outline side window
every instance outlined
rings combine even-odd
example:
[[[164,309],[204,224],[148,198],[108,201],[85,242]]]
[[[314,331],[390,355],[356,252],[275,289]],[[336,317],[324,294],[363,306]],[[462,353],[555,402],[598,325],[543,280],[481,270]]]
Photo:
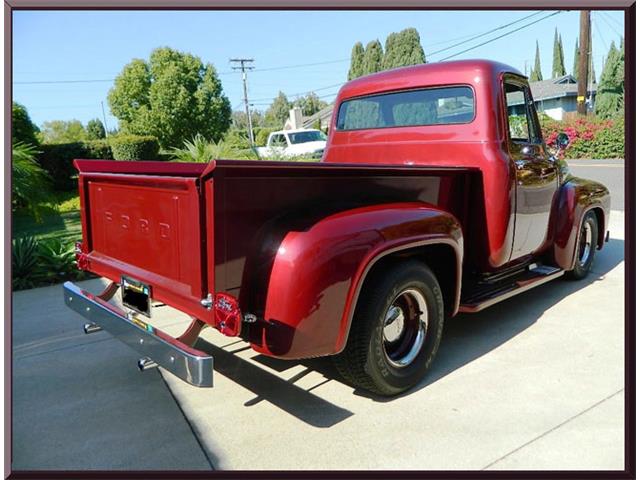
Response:
[[[530,99],[526,87],[520,85],[505,83],[505,90],[507,110],[507,117],[510,137],[513,142],[534,143],[538,141],[539,136],[536,132],[536,125],[534,121],[535,110],[533,108],[533,103]]]
[[[285,138],[283,134],[277,134],[272,136],[271,145],[271,146],[276,147],[286,147],[287,143]]]

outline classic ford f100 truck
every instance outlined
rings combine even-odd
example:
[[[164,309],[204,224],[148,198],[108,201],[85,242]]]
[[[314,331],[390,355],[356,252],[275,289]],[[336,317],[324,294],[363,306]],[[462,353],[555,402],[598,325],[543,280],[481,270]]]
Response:
[[[603,185],[571,176],[566,163],[550,153],[545,145],[526,78],[514,68],[494,62],[469,60],[401,68],[359,78],[344,85],[337,96],[327,146],[321,163],[213,160],[206,164],[77,160],[84,239],[76,245],[78,266],[112,281],[102,294],[92,294],[69,282],[63,286],[66,305],[88,319],[84,331],[106,330],[138,352],[140,369],[157,364],[195,386],[213,386],[213,358],[194,346],[202,327],[211,326],[225,335],[242,338],[261,354],[286,359],[331,356],[348,383],[384,395],[394,395],[419,383],[434,360],[446,319],[460,312],[477,312],[498,302],[562,276],[580,280],[588,274],[596,252],[608,240],[609,192]],[[194,320],[182,336],[174,339],[142,318],[151,316],[156,301],[189,314]],[[123,308],[107,302],[120,288]]]

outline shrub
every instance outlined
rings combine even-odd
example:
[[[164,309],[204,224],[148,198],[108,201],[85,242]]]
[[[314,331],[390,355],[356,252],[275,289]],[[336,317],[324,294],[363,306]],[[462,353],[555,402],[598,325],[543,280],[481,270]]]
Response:
[[[217,144],[209,142],[201,135],[197,134],[192,141],[184,141],[184,148],[173,148],[170,150],[175,160],[182,162],[190,162],[207,163],[216,157],[217,149]]]
[[[198,134],[192,141],[185,141],[183,148],[179,149],[175,148],[171,150],[174,159],[181,162],[199,162],[203,163],[208,162],[213,159],[253,159],[257,161],[258,157],[253,149],[249,148],[248,142],[246,145],[235,143],[226,140],[215,143],[207,141],[205,138]]]
[[[50,181],[45,172],[37,163],[35,159],[37,152],[34,146],[17,143],[12,146],[12,207],[14,210],[18,208],[25,208],[35,217],[37,221],[40,221],[42,204],[46,202],[49,198],[50,190]]]
[[[121,135],[109,138],[109,142],[115,160],[150,160],[157,159],[159,151],[159,147],[158,138],[151,136]]]
[[[267,141],[269,136],[272,131],[271,129],[265,128],[260,128],[256,130],[255,141],[256,145],[261,146],[266,146]]]
[[[42,282],[55,283],[69,278],[77,271],[74,247],[73,243],[63,242],[59,239],[55,238],[51,238],[38,242],[37,256],[38,262],[38,280]]]
[[[37,253],[38,245],[35,237],[23,237],[12,240],[12,286],[14,290],[18,290],[31,288],[40,281],[37,277],[37,266],[38,260]]]
[[[569,136],[569,146],[559,155],[567,158],[622,158],[624,154],[624,120],[622,116],[615,119],[604,119],[592,116],[575,118],[557,122],[544,114],[539,117],[544,140],[548,146],[554,146],[559,133],[564,132]]]
[[[41,153],[37,159],[40,166],[48,172],[53,182],[53,185],[56,190],[68,191],[73,189],[77,186],[74,178],[77,172],[73,165],[74,159],[87,157],[87,150],[82,142],[74,142],[72,143],[50,144],[45,144],[41,145]]]
[[[17,238],[12,241],[12,286],[14,290],[21,290],[60,282],[66,280],[80,280],[90,277],[89,273],[77,269],[73,242],[65,241],[55,238],[39,240],[31,236]]]
[[[88,140],[94,140],[105,139],[106,135],[105,129],[103,124],[100,120],[96,118],[89,121],[86,128],[87,136]]]
[[[86,151],[85,158],[96,159],[112,159],[113,157],[112,151],[111,147],[109,143],[106,139],[101,139],[97,140],[90,140],[84,144]]]
[[[35,135],[39,130],[37,126],[32,122],[25,107],[17,102],[13,102],[12,109],[12,143],[21,143],[33,145],[38,145],[39,143]]]

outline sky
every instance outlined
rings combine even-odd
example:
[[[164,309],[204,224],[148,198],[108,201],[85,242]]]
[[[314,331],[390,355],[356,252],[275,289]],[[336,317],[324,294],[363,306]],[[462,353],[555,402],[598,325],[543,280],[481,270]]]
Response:
[[[452,59],[485,58],[509,64],[524,72],[526,61],[530,70],[534,60],[536,39],[539,43],[543,76],[547,79],[551,73],[554,28],[558,29],[563,41],[565,64],[568,73],[572,72],[575,43],[579,32],[579,11],[565,11],[547,18],[553,11],[513,11],[13,11],[13,99],[25,105],[34,123],[41,126],[44,121],[78,119],[84,123],[93,118],[103,118],[102,103],[108,128],[114,128],[118,122],[109,112],[107,96],[114,79],[133,58],[147,59],[154,48],[166,46],[196,55],[215,66],[234,111],[243,109],[241,74],[231,69],[230,58],[253,58],[255,70],[248,74],[249,97],[254,109],[265,110],[279,91],[285,92],[290,100],[313,90],[326,101],[331,102],[341,83],[346,80],[351,50],[356,41],[366,43],[377,38],[383,45],[388,34],[411,26],[418,30],[428,62],[435,62],[521,27],[521,30],[456,56]],[[593,11],[592,16],[592,40],[596,76],[601,74],[603,61],[613,40],[617,45],[623,33],[624,15],[622,11]],[[519,20],[521,21],[474,40],[469,38]]]

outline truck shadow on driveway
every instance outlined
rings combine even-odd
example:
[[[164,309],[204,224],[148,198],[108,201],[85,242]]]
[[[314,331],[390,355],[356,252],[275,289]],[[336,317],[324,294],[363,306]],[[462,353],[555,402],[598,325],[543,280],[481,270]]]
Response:
[[[602,251],[598,251],[592,274],[582,281],[555,280],[505,301],[477,314],[461,314],[446,321],[439,353],[425,378],[419,385],[400,396],[412,395],[510,340],[537,322],[547,310],[568,296],[598,281],[624,260],[624,240],[611,239]],[[312,426],[326,429],[355,414],[330,402],[310,391],[333,380],[344,383],[328,358],[322,358],[299,361],[282,360],[261,355],[253,356],[252,360],[260,363],[270,370],[266,370],[240,357],[235,354],[249,347],[243,342],[238,343],[239,350],[230,351],[212,344],[201,338],[195,347],[214,355],[216,372],[227,377],[256,394],[256,398],[244,403],[249,407],[261,401],[267,401]],[[294,383],[314,371],[322,375],[324,379],[306,390]],[[357,388],[354,394],[379,402],[389,402],[397,398],[381,397]],[[288,380],[278,377],[280,373],[301,364],[305,369]]]
[[[194,347],[211,354],[214,358],[215,371],[256,394],[256,398],[246,402],[245,406],[249,407],[261,401],[265,400],[310,425],[319,428],[325,428],[330,427],[352,416],[353,412],[340,407],[310,392],[315,386],[310,389],[303,389],[294,383],[312,371],[309,367],[288,380],[283,379],[267,371],[236,355],[236,353],[249,347],[241,348],[235,351],[228,351],[200,338]],[[299,362],[291,361],[278,361],[286,363],[286,369],[296,366]]]

